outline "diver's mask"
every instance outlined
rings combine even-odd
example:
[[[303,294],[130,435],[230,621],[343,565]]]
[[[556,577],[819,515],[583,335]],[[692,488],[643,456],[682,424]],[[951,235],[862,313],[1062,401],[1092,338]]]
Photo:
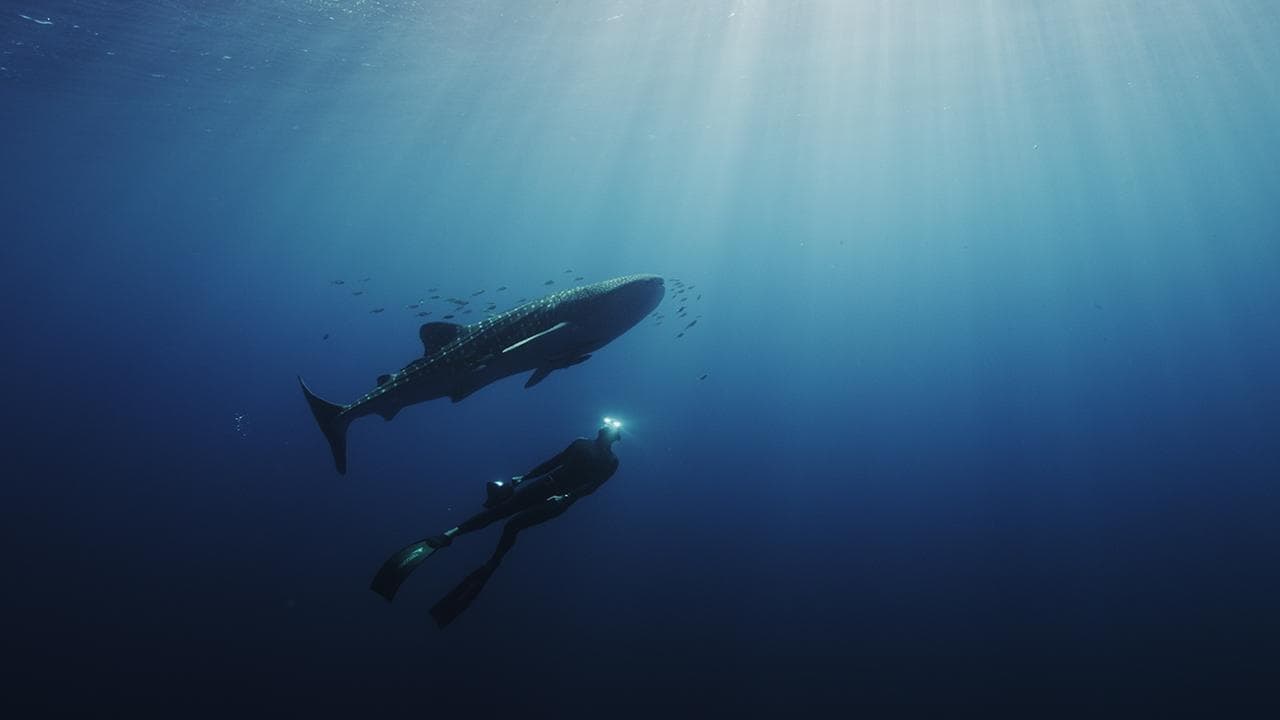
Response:
[[[622,425],[621,421],[611,417],[603,417],[603,425],[599,431],[613,443],[621,439],[621,429]]]

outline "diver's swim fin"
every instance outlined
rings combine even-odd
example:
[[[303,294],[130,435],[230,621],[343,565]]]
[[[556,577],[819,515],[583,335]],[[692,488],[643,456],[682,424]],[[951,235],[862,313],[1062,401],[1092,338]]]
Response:
[[[495,569],[496,565],[485,564],[470,574],[447,595],[431,608],[430,612],[439,627],[443,628],[448,625],[469,607],[482,590]]]
[[[389,602],[393,599],[400,586],[410,573],[437,550],[451,543],[451,539],[445,534],[417,542],[407,546],[394,554],[384,563],[371,583],[371,589],[383,597]]]

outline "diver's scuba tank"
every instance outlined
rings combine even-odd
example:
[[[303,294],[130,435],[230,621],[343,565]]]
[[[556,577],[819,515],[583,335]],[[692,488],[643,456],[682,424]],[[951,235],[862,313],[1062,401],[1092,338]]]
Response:
[[[517,475],[509,480],[491,480],[486,483],[486,499],[482,506],[486,508],[492,508],[502,503],[511,498],[514,494],[516,485],[518,485],[522,477]]]

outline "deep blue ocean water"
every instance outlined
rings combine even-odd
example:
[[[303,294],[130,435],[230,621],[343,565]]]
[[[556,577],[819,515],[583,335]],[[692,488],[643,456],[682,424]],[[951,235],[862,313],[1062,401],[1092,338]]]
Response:
[[[10,2],[0,0],[0,264],[5,384],[1,705],[19,714],[471,717],[934,714],[1144,716],[1172,707],[1236,718],[1265,715],[1280,668],[1280,209],[1280,5],[1265,1],[748,2],[299,0]],[[684,280],[693,328],[648,320],[594,356],[530,389],[508,378],[455,405],[443,399],[351,426],[349,474],[339,477],[295,381],[300,373],[321,396],[346,403],[419,354],[417,303],[432,294],[514,298],[638,271]],[[527,531],[471,610],[441,632],[426,609],[491,551],[498,529],[465,538],[421,567],[391,606],[367,588],[388,553],[477,512],[486,480],[526,470],[612,414],[625,420],[618,475],[555,522]]]

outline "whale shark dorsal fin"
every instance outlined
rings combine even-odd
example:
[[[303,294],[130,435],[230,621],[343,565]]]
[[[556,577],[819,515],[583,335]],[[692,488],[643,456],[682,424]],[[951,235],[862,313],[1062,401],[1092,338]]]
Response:
[[[388,382],[391,378],[391,374],[382,374],[377,377],[377,384],[382,385]]]
[[[422,324],[419,333],[424,347],[424,355],[428,355],[456,339],[463,331],[463,326],[455,323],[439,321]]]

